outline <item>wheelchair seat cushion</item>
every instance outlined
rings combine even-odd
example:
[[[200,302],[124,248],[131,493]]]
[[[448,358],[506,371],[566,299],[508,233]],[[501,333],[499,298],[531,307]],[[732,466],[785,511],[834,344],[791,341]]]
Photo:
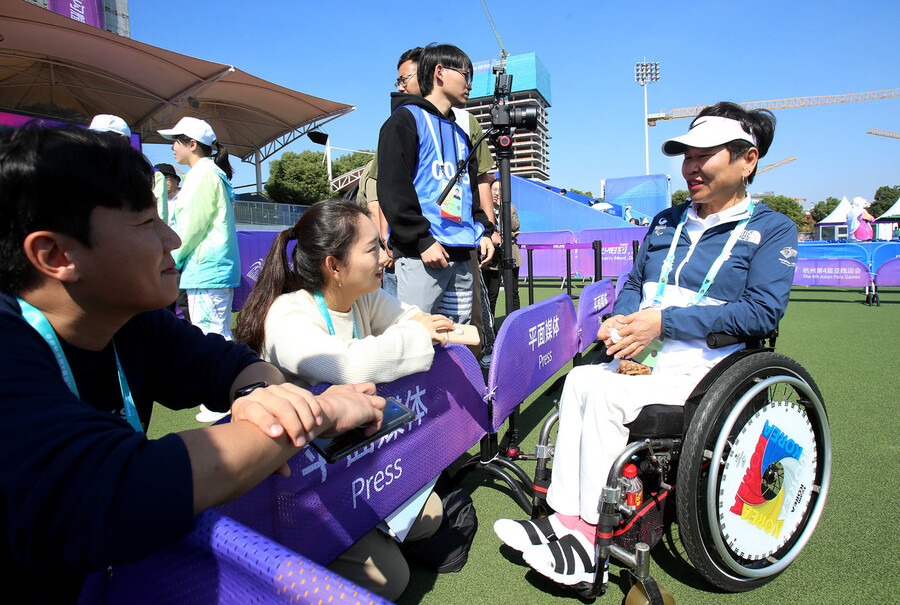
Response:
[[[683,432],[684,412],[684,407],[679,405],[653,405],[645,406],[634,421],[625,425],[629,431],[631,441],[649,438],[674,437],[681,436]]]

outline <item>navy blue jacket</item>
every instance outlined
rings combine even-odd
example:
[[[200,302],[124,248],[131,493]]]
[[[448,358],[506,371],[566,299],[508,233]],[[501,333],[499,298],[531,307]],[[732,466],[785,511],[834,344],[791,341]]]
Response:
[[[21,316],[16,299],[0,293],[0,369],[0,455],[4,469],[0,475],[0,512],[5,530],[0,556],[9,595],[25,594],[28,601],[64,602],[76,600],[86,573],[144,556],[190,531],[193,518],[193,494],[190,461],[183,441],[173,434],[154,441],[133,430],[121,413],[123,406],[112,347],[95,353],[61,341],[82,399],[76,398],[69,390],[48,344]],[[216,335],[208,336],[164,309],[135,316],[113,338],[143,426],[149,422],[154,400],[174,409],[190,408],[204,402],[212,409],[224,411],[229,408],[229,389],[237,374],[258,359],[246,346],[233,344]]]
[[[742,237],[734,246],[731,257],[721,268],[708,293],[709,297],[726,304],[667,307],[662,312],[662,338],[678,340],[704,339],[709,332],[722,332],[734,335],[763,336],[775,328],[783,315],[788,302],[797,258],[797,229],[794,221],[758,202]],[[643,296],[642,284],[650,284],[653,292],[660,277],[662,263],[668,252],[676,226],[689,203],[663,210],[652,221],[624,287],[614,306],[614,313],[626,315],[637,311]],[[668,277],[667,288],[677,288],[692,293],[698,292],[708,271],[721,252],[740,216],[705,230],[696,245],[692,246],[687,230],[683,229],[675,252],[674,265]]]

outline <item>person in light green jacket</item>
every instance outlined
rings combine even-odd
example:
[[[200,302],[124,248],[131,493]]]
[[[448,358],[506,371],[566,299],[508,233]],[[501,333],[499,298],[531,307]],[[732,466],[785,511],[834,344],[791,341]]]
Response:
[[[205,332],[216,332],[231,340],[231,306],[234,288],[240,284],[240,264],[233,208],[234,194],[230,179],[232,173],[227,151],[217,143],[214,131],[205,121],[185,116],[173,128],[158,131],[163,136],[173,140],[173,152],[177,163],[190,166],[173,211],[173,226],[182,241],[181,247],[172,252],[181,273],[181,285],[188,293],[191,321]],[[213,155],[212,146],[216,147],[217,153]]]
[[[208,123],[196,118],[184,117],[172,128],[157,131],[164,137],[173,140],[172,148],[176,162],[189,167],[172,212],[173,228],[182,240],[182,246],[172,252],[177,267],[181,272],[180,287],[187,291],[190,320],[205,333],[216,332],[229,340],[233,339],[230,326],[233,289],[240,284],[240,263],[233,207],[234,193],[230,180],[232,173],[227,150],[218,144],[216,135]],[[222,415],[201,407],[197,420],[202,422],[215,421]],[[212,146],[217,150],[213,156]]]

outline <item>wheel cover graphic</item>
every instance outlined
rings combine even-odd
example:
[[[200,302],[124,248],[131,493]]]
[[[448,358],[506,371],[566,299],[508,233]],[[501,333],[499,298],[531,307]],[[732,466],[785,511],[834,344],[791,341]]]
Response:
[[[718,500],[718,519],[724,542],[733,553],[746,560],[754,561],[770,557],[786,544],[798,529],[813,495],[817,457],[815,434],[804,409],[792,402],[781,401],[769,403],[755,413],[739,432],[723,467]]]

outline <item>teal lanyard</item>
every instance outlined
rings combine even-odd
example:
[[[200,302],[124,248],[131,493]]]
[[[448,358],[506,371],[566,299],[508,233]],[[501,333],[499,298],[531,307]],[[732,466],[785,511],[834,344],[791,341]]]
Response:
[[[75,379],[57,336],[46,316],[38,309],[18,297],[17,299],[22,311],[23,318],[35,329],[48,344],[57,362],[65,382],[72,393],[80,399]],[[119,383],[126,414],[126,418],[130,425],[139,433],[143,431],[134,401],[113,342],[113,350],[116,362]]]
[[[736,225],[722,251],[710,268],[699,290],[688,306],[697,305],[707,294],[723,264],[729,259],[734,246],[741,236],[754,211],[755,203],[751,199],[748,209],[748,215]],[[672,242],[661,267],[661,273],[656,294],[651,308],[660,308],[670,272],[674,265],[675,251],[685,223],[689,209],[686,209],[682,215],[674,233]]]
[[[324,319],[330,335],[335,335],[335,332],[332,321],[330,317],[330,313],[320,289],[316,289],[313,294],[319,309],[320,313]],[[360,338],[357,327],[351,306],[351,317],[353,320],[353,338],[358,339]]]
[[[427,123],[434,143],[440,167],[441,174],[440,178],[450,179],[450,175],[445,173],[443,154],[443,148],[442,135],[439,143],[437,135],[431,120],[431,116],[425,112],[425,118]],[[451,129],[453,132],[454,157],[458,159],[460,151],[464,149],[463,144],[455,130],[454,123],[451,121]],[[434,117],[438,124],[438,129],[441,130],[441,122],[442,118]],[[457,180],[461,179],[462,172],[457,176]]]

